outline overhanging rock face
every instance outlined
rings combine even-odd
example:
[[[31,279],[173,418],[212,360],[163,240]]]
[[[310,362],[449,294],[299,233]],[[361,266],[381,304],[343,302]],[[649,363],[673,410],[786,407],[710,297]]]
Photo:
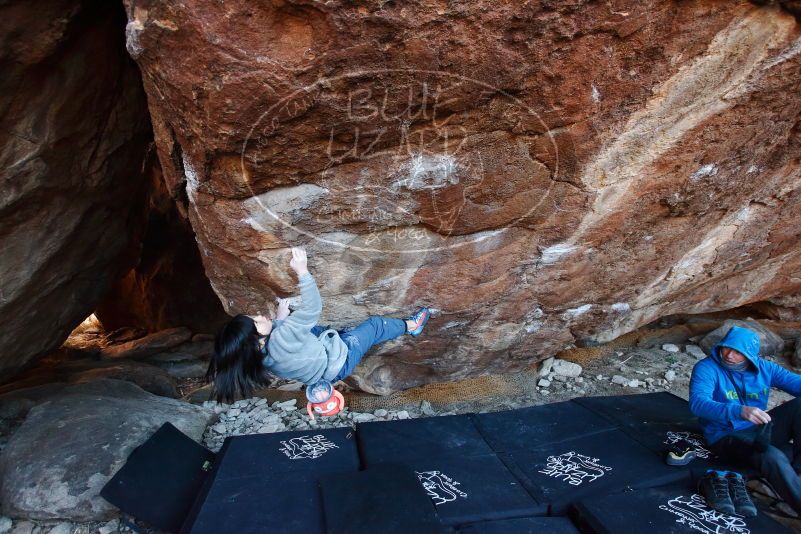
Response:
[[[159,154],[172,195],[184,200],[212,285],[229,313],[267,311],[274,297],[294,292],[286,247],[304,244],[324,297],[323,323],[350,324],[373,314],[405,314],[421,303],[440,309],[422,337],[383,345],[358,368],[353,380],[364,390],[382,393],[427,382],[519,367],[577,342],[605,341],[666,314],[724,309],[801,292],[801,247],[797,244],[801,217],[801,129],[801,28],[788,12],[745,2],[618,2],[614,3],[544,2],[519,6],[469,3],[412,2],[359,5],[343,2],[262,4],[198,1],[128,1],[127,49],[142,69]]]

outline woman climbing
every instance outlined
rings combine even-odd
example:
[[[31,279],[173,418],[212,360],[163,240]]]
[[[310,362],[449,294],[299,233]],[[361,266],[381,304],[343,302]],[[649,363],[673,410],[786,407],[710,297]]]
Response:
[[[314,279],[308,271],[306,251],[300,248],[292,248],[290,266],[298,277],[302,303],[298,308],[290,313],[288,299],[279,299],[276,313],[273,319],[260,315],[237,315],[221,328],[215,339],[213,355],[206,376],[207,381],[213,381],[214,395],[219,402],[230,402],[238,395],[249,398],[254,388],[269,383],[268,372],[285,379],[296,380],[306,384],[310,405],[309,411],[324,415],[332,415],[340,410],[342,403],[331,399],[335,394],[332,384],[348,376],[372,345],[396,338],[406,333],[418,337],[430,315],[429,308],[421,308],[406,319],[373,316],[357,326],[340,330],[317,325],[322,309],[321,297]]]

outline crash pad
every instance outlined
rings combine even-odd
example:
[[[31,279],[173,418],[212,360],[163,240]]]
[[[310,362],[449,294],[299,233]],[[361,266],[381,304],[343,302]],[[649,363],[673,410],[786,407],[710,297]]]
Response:
[[[218,534],[226,532],[241,534],[259,534],[267,532],[301,532],[305,534],[320,534],[324,532],[324,521],[317,474],[309,472],[289,473],[270,476],[246,476],[217,479],[210,484],[202,499],[187,517],[180,534]]]
[[[405,420],[362,423],[357,426],[357,435],[363,462],[367,465],[378,462],[392,462],[394,458],[401,457],[405,458],[439,456],[470,456],[488,454],[493,452],[475,425],[471,415],[456,415],[452,416],[419,418]]]
[[[722,514],[707,507],[703,498],[697,494],[694,485],[686,482],[616,494],[586,498],[576,504],[571,514],[584,531],[599,534],[626,532],[651,532],[663,534],[674,534],[723,533],[736,534],[781,533],[790,531],[761,511],[757,517],[749,518],[733,515]]]
[[[579,534],[579,531],[567,517],[529,517],[527,518],[522,518],[492,521],[471,524],[460,528],[458,532],[464,534]]]
[[[551,515],[563,515],[571,503],[588,496],[623,491],[632,488],[656,486],[691,477],[688,470],[667,466],[660,456],[632,439],[625,433],[619,430],[612,430],[527,450],[519,450],[498,454],[538,503],[548,503]]]
[[[326,530],[328,534],[369,533],[384,534],[438,534],[444,532],[432,502],[420,483],[416,473],[406,466],[398,464],[379,464],[361,472],[328,476],[321,479],[320,483]]]
[[[357,434],[363,464],[369,469],[375,464],[391,462],[404,464],[415,471],[434,504],[443,523],[450,525],[457,525],[475,521],[532,515],[545,515],[547,507],[535,501],[491,449],[477,429],[473,418],[469,414],[398,421],[366,423],[357,425]]]
[[[330,429],[235,436],[226,439],[218,455],[220,466],[217,478],[236,478],[241,476],[262,475],[270,475],[289,472],[313,472],[320,473],[357,471],[360,466],[355,435],[351,427]]]
[[[250,533],[274,531],[313,534],[323,531],[323,517],[318,480],[324,475],[352,473],[360,469],[355,437],[351,428],[338,428],[312,431],[236,436],[226,438],[214,465],[181,529],[181,533],[206,534],[225,532]]]
[[[574,402],[567,401],[557,403],[512,410],[475,414],[474,419],[477,427],[489,445],[497,452],[502,452],[520,449],[529,449],[613,429],[616,425],[592,411]]]
[[[216,455],[169,423],[164,423],[149,439],[131,452],[125,463],[102,489],[99,495],[124,512],[143,521],[156,528],[172,532],[177,532],[208,475]]]
[[[658,392],[643,394],[612,396],[580,397],[572,401],[592,411],[620,428],[634,439],[650,449],[660,453],[667,450],[671,442],[681,436],[698,443],[699,449],[706,451],[705,456],[710,453],[703,445],[702,429],[696,417],[691,413],[687,401],[668,392]]]

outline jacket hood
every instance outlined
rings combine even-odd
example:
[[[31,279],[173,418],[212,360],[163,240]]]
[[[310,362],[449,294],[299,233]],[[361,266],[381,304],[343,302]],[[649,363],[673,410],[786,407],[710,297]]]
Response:
[[[737,326],[733,326],[723,338],[711,349],[711,356],[722,366],[722,362],[719,353],[719,348],[731,348],[743,354],[754,366],[758,368],[758,364],[760,345],[759,336],[751,330]]]

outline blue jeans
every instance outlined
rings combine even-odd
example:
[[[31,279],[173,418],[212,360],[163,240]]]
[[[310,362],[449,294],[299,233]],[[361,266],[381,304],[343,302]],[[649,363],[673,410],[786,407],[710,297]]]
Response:
[[[776,491],[796,512],[801,513],[801,396],[774,408],[768,412],[772,420],[771,443],[764,452],[757,452],[751,445],[760,427],[752,427],[724,437],[712,445],[712,451],[725,460],[735,463],[749,465],[759,471],[761,475],[767,479]]]
[[[371,316],[364,322],[354,327],[347,327],[339,331],[340,337],[347,346],[348,350],[346,362],[332,382],[339,381],[350,375],[365,354],[372,346],[398,337],[406,332],[406,326],[405,321],[401,319],[375,316]],[[311,328],[312,334],[316,336],[331,327],[317,325]]]

